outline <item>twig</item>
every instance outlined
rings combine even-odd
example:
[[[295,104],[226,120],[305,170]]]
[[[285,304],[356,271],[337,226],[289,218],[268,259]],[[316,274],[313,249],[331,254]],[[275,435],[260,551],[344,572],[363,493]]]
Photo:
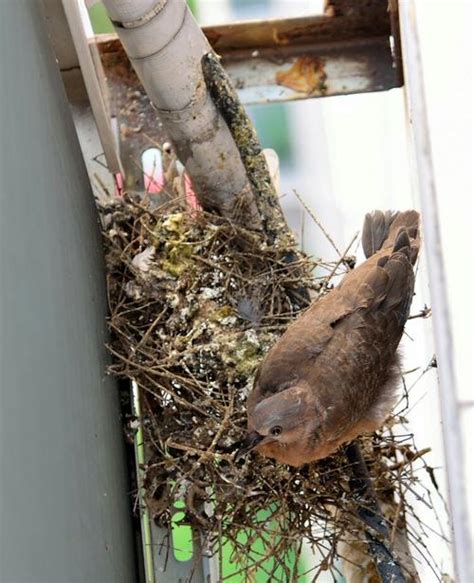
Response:
[[[419,313],[414,315],[410,315],[407,320],[412,320],[418,318],[427,318],[431,316],[431,308],[425,305],[420,311]]]
[[[301,204],[306,212],[309,214],[312,219],[320,229],[326,238],[335,250],[339,257],[344,257],[345,254],[341,254],[340,250],[339,250],[334,241],[317,217],[297,191],[293,189],[294,194]]]
[[[335,275],[338,268],[344,261],[347,254],[356,240],[358,236],[359,233],[357,232],[351,241],[337,261],[329,275],[325,277],[325,281],[324,283],[326,288],[329,284],[329,283],[333,277]]]

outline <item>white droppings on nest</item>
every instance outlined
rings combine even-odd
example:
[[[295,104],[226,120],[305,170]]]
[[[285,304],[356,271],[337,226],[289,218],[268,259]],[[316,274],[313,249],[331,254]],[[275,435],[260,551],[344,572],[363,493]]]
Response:
[[[187,321],[193,314],[193,310],[188,306],[183,308],[179,311],[179,316],[182,321]]]
[[[214,286],[218,286],[221,282],[224,277],[224,273],[221,271],[215,271],[213,274],[212,285]]]
[[[153,261],[155,257],[156,249],[152,246],[148,246],[145,250],[140,253],[136,254],[132,260],[132,266],[137,270],[143,274],[148,274],[152,265]]]
[[[223,290],[220,288],[215,288],[205,287],[207,288],[203,288],[200,295],[202,299],[214,299],[219,298],[222,294]]]
[[[166,294],[166,300],[168,304],[171,308],[175,308],[178,307],[180,300],[178,294],[174,293],[170,293]]]
[[[126,294],[130,299],[137,300],[141,299],[142,295],[142,291],[141,287],[136,284],[132,281],[131,280],[126,283],[125,288],[125,292]]]
[[[237,318],[234,316],[228,316],[226,317],[221,319],[220,322],[222,325],[227,326],[234,326],[237,322]]]
[[[167,391],[163,390],[161,392],[161,397],[163,406],[169,405],[172,401],[172,397],[171,396]]]
[[[244,336],[245,340],[249,343],[258,348],[261,344],[256,332],[255,329],[250,329],[245,331]]]
[[[252,390],[254,383],[254,382],[253,378],[249,378],[242,390],[242,394],[245,396],[245,400],[247,398],[250,393],[251,389]]]

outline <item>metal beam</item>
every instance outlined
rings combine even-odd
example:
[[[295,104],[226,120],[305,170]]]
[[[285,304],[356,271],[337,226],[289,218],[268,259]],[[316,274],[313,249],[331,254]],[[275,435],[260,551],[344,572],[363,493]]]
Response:
[[[205,34],[216,52],[222,56],[223,62],[240,94],[241,99],[246,103],[280,101],[385,90],[402,85],[402,81],[392,53],[390,16],[385,7],[383,19],[377,9],[372,16],[319,16],[300,18],[247,22],[203,28]],[[129,70],[128,59],[116,35],[98,35],[93,42],[100,51],[106,73],[115,75],[117,68]],[[122,80],[130,86],[141,87],[133,73]]]

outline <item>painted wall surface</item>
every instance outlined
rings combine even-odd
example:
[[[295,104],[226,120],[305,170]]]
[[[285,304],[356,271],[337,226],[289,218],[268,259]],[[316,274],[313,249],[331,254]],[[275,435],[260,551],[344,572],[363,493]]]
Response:
[[[122,583],[136,581],[126,476],[116,386],[105,374],[105,328],[106,304],[101,244],[94,204],[86,171],[57,67],[46,35],[39,1],[4,0],[0,1],[0,284],[1,315],[0,454],[0,582],[5,583]]]

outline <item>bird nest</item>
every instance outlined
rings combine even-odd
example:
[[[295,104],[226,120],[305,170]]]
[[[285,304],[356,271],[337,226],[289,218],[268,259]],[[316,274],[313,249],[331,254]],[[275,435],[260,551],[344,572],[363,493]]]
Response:
[[[184,510],[182,521],[199,530],[206,549],[216,552],[225,544],[231,545],[230,559],[246,581],[262,568],[269,580],[293,581],[297,576],[296,560],[304,544],[315,552],[315,566],[309,579],[315,579],[325,569],[337,576],[341,555],[354,562],[354,546],[365,553],[363,527],[357,510],[358,500],[351,487],[347,456],[341,451],[319,462],[296,468],[278,464],[255,453],[242,462],[234,463],[232,446],[243,437],[246,425],[246,401],[258,365],[270,347],[305,306],[301,293],[302,287],[321,294],[331,286],[327,276],[314,278],[315,263],[299,253],[297,262],[287,260],[292,250],[277,241],[269,247],[261,235],[222,218],[170,203],[158,208],[130,196],[104,204],[101,209],[106,258],[111,336],[112,374],[135,381],[139,393],[141,413],[127,421],[127,432],[142,431],[146,462],[141,467],[146,502],[152,519],[160,526],[170,527],[178,505]],[[405,492],[417,487],[414,463],[425,465],[410,436],[396,438],[392,427],[404,419],[395,415],[381,431],[360,440],[374,486],[391,523],[393,543],[399,532],[421,547],[426,547],[422,536],[406,529],[406,512],[414,512],[405,502]],[[318,264],[333,276],[351,267],[351,260],[343,257],[335,264]]]

